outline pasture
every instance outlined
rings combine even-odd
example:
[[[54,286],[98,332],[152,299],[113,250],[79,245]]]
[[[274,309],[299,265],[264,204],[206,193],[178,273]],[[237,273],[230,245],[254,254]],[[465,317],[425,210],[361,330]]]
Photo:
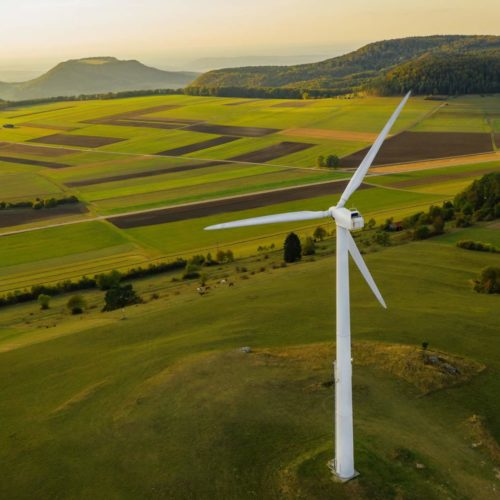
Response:
[[[60,494],[82,498],[274,498],[353,499],[422,498],[494,498],[498,487],[494,438],[500,438],[499,378],[497,297],[475,294],[468,283],[487,262],[495,262],[496,256],[463,251],[439,239],[389,248],[365,257],[389,305],[387,312],[379,307],[356,270],[352,274],[353,320],[356,461],[362,476],[346,485],[331,482],[326,464],[333,452],[331,365],[334,353],[334,298],[324,290],[332,289],[335,278],[332,255],[274,270],[270,264],[280,258],[271,253],[269,260],[247,259],[246,280],[232,267],[211,271],[212,292],[200,298],[192,285],[172,283],[167,276],[138,281],[135,287],[147,298],[154,290],[160,298],[127,309],[125,321],[120,311],[101,314],[102,292],[85,293],[90,309],[76,320],[65,311],[65,297],[55,298],[49,311],[39,311],[35,304],[18,305],[0,314],[0,377],[1,457],[4,469],[0,492],[4,498],[28,498],[35,487],[38,498],[51,498]],[[419,352],[420,343],[429,342],[431,351],[479,368],[457,386],[448,386],[423,396],[417,380],[405,379],[392,369],[390,353]],[[220,272],[235,280],[234,288],[218,284]],[[240,352],[241,346],[252,346],[252,354]],[[385,363],[373,353],[385,352]]]

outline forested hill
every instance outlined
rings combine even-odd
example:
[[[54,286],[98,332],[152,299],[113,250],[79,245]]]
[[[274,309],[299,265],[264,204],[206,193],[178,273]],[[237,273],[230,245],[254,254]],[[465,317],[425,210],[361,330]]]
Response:
[[[402,90],[398,80],[410,81],[408,77],[414,63],[422,75],[434,75],[435,80],[441,82],[436,88],[442,93],[456,93],[455,89],[470,88],[472,92],[499,91],[498,70],[495,84],[494,68],[485,68],[484,77],[491,83],[478,85],[492,90],[478,90],[477,85],[467,81],[460,85],[451,84],[447,87],[445,83],[446,78],[438,76],[441,63],[446,60],[450,62],[443,71],[450,71],[450,65],[458,64],[457,70],[452,66],[453,74],[458,77],[464,64],[473,64],[475,69],[493,62],[496,68],[500,57],[500,36],[479,36],[447,35],[443,36],[413,37],[376,42],[365,46],[353,52],[317,63],[288,66],[270,66],[234,68],[211,71],[200,76],[189,86],[188,92],[196,94],[231,95],[259,95],[258,89],[268,89],[260,92],[284,96],[297,97],[301,91],[309,91],[317,95],[332,95],[367,89],[373,92],[398,93]],[[435,85],[429,90],[430,83],[421,87],[412,87],[418,92],[433,93]],[[385,76],[390,76],[390,84],[384,84]],[[470,79],[470,72],[466,72],[461,78]]]
[[[366,89],[377,95],[388,95],[401,94],[411,90],[417,94],[444,94],[451,95],[477,93],[500,93],[500,49],[462,54],[457,53],[449,54],[426,54],[413,61],[401,65],[390,71],[385,75],[368,83]]]

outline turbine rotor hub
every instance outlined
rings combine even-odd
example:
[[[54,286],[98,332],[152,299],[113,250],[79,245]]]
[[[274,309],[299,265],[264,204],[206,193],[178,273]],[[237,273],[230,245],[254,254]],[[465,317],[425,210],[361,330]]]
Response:
[[[350,231],[362,229],[364,226],[364,220],[358,210],[352,209],[352,210],[342,207],[343,208],[331,207],[329,211],[331,215],[334,219],[337,225]]]

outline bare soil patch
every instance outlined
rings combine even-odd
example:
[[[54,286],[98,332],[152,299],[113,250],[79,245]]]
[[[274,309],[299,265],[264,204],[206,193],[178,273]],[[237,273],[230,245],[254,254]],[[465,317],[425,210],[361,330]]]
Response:
[[[32,139],[28,142],[37,142],[41,143],[61,145],[94,148],[112,144],[126,140],[125,138],[119,138],[95,136],[61,134],[54,134],[48,136]]]
[[[20,225],[67,215],[80,214],[88,212],[87,208],[82,204],[69,204],[67,205],[62,205],[49,209],[41,209],[37,210],[30,208],[23,209],[5,210],[0,210],[0,228],[10,227]]]
[[[280,131],[281,129],[252,127],[245,127],[221,125],[205,123],[203,124],[198,124],[185,128],[187,130],[218,135],[226,135],[248,137],[259,137],[269,135]]]
[[[237,137],[227,136],[222,136],[216,138],[192,144],[181,147],[175,148],[157,153],[155,153],[159,155],[172,156],[179,156],[197,151],[232,142],[241,138]]]
[[[414,161],[482,153],[493,151],[492,143],[490,134],[484,133],[440,132],[403,132],[392,137],[385,141],[375,160],[373,165],[386,165]],[[341,159],[341,165],[345,167],[358,166],[370,148],[365,148]]]
[[[20,124],[21,126],[33,128],[44,129],[53,130],[66,131],[70,131],[75,130],[75,127],[70,126],[56,125],[52,125],[37,123],[29,122],[25,122]]]
[[[308,137],[322,139],[333,139],[349,141],[366,142],[373,142],[378,135],[374,133],[339,130],[333,130],[309,128],[295,128],[293,129],[287,129],[282,131],[281,134],[289,136],[304,137]]]
[[[49,162],[40,160],[36,160],[21,158],[6,156],[0,156],[0,161],[18,164],[37,166],[56,169],[69,167],[71,165],[67,164],[54,162]]]
[[[229,159],[236,162],[250,162],[261,163],[265,162],[310,148],[317,145],[316,144],[295,142],[283,142],[258,150],[233,157]]]
[[[114,216],[107,219],[116,226],[123,229],[174,222],[224,213],[246,210],[291,201],[339,193],[345,189],[348,181],[334,181],[324,183],[305,186],[294,187],[261,193],[246,195],[220,200],[209,201],[182,206],[160,209],[148,212],[121,216]],[[363,184],[359,189],[368,189],[374,187]]]
[[[17,154],[23,154],[39,156],[44,157],[58,157],[67,155],[71,154],[75,154],[75,151],[71,149],[36,146],[27,144],[17,143],[4,143],[0,142],[0,151],[5,152]]]

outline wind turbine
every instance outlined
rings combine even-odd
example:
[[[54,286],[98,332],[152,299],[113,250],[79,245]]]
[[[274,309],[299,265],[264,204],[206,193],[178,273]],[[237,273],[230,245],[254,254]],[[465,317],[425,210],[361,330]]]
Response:
[[[390,118],[350,180],[337,204],[324,211],[302,211],[252,218],[209,226],[205,230],[213,230],[285,222],[331,218],[335,221],[337,242],[336,251],[336,361],[334,365],[335,393],[335,459],[328,464],[332,471],[341,481],[346,481],[358,475],[354,467],[353,422],[352,401],[352,370],[350,318],[349,271],[349,253],[353,259],[364,278],[382,307],[386,308],[386,304],[367,267],[351,235],[351,231],[364,228],[364,220],[358,211],[345,208],[346,202],[361,184],[370,166],[409,97],[411,92],[407,93]]]

